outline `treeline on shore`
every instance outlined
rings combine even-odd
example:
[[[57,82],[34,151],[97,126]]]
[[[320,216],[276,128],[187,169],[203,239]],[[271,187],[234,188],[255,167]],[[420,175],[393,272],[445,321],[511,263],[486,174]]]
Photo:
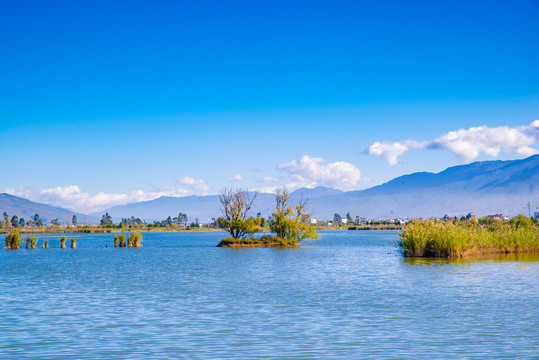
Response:
[[[539,230],[536,219],[528,218],[522,215],[506,220],[495,220],[487,217],[478,219],[445,221],[439,220],[413,220],[408,223],[400,234],[400,245],[404,251],[404,255],[410,257],[451,257],[449,258],[477,255],[539,252]]]

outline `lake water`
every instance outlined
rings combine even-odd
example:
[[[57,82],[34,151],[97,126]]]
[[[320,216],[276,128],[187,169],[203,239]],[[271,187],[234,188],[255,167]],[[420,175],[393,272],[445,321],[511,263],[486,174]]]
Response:
[[[351,231],[328,232],[319,241],[307,242],[299,249],[231,249],[215,247],[224,234],[213,232],[185,233],[144,233],[141,249],[114,249],[112,234],[76,234],[78,249],[59,249],[59,235],[39,236],[49,238],[51,249],[0,251],[0,359],[100,359],[109,358],[144,359],[184,358],[188,359],[321,358],[343,359],[390,358],[539,358],[539,256],[503,257],[486,260],[453,261],[437,259],[405,259],[396,247],[397,232]]]

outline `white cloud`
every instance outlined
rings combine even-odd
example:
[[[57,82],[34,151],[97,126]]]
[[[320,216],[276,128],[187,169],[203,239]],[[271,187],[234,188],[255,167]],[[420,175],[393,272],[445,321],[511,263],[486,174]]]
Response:
[[[225,177],[225,180],[232,182],[239,182],[244,180],[244,179],[240,174],[236,174],[236,175],[229,177]]]
[[[184,184],[189,188],[165,187],[153,187],[152,191],[148,192],[141,190],[136,190],[130,193],[107,193],[101,192],[91,196],[88,192],[82,191],[79,186],[75,185],[45,189],[39,191],[29,188],[23,187],[19,188],[5,189],[6,193],[25,198],[34,201],[72,209],[79,212],[88,214],[115,206],[124,205],[128,203],[153,200],[162,196],[168,196],[177,197],[193,195],[198,193],[202,195],[206,195],[209,188],[203,180],[197,180],[190,178],[183,178]]]
[[[287,187],[292,190],[302,187],[313,187],[321,185],[343,190],[353,190],[361,178],[361,174],[358,168],[351,164],[346,162],[337,162],[326,164],[325,160],[321,158],[316,158],[305,155],[298,160],[294,160],[288,163],[278,165],[278,168],[288,173],[289,178],[294,182],[287,184]]]
[[[539,120],[535,120],[528,126],[513,127],[505,126],[501,126],[493,128],[485,126],[475,127],[449,132],[431,141],[423,142],[418,142],[414,140],[408,140],[397,142],[374,142],[367,150],[368,154],[377,156],[387,161],[390,165],[395,166],[398,162],[398,156],[411,149],[441,149],[454,153],[462,162],[469,162],[476,158],[482,153],[494,157],[498,157],[501,151],[511,155],[512,153],[524,156],[530,156],[538,153],[537,149],[531,147],[539,138]]]
[[[277,183],[279,180],[277,178],[273,177],[265,177],[261,179],[260,178],[259,182],[269,184]]]
[[[273,186],[275,187],[265,187],[254,189],[252,190],[255,191],[256,191],[260,193],[266,193],[275,194],[277,189],[281,188],[277,186]],[[288,188],[289,190],[291,189],[289,188]]]
[[[198,180],[188,176],[187,176],[177,180],[178,183],[182,185],[189,186],[190,189],[194,191],[201,191],[202,195],[206,195],[208,190],[211,188],[206,184],[205,180],[200,179]]]
[[[412,140],[405,140],[398,142],[376,142],[371,145],[366,151],[371,155],[375,155],[385,160],[392,166],[396,166],[398,163],[398,156],[411,149],[416,149],[424,147],[425,145],[416,141]]]

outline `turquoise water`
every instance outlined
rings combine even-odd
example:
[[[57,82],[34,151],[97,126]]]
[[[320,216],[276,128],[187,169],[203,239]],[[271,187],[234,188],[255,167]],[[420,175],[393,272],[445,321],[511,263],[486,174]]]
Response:
[[[398,241],[396,232],[345,231],[341,232],[323,232],[320,240],[306,243],[300,249],[228,249],[215,247],[225,233],[144,233],[143,249],[113,249],[112,234],[76,234],[78,249],[59,249],[59,236],[40,236],[40,241],[48,237],[51,249],[10,251],[0,249],[0,359],[101,359],[105,358],[150,359],[184,358],[188,359],[321,358],[343,359],[360,358],[537,358],[539,351],[539,256],[457,261],[422,259],[405,259],[393,244]]]

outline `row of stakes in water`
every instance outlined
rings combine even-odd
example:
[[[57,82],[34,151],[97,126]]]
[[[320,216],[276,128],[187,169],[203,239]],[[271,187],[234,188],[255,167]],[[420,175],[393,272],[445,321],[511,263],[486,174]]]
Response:
[[[124,234],[116,235],[114,237],[114,247],[129,247],[136,248],[141,247],[142,235],[139,233],[131,233],[126,242],[126,237]],[[5,248],[9,250],[19,250],[21,247],[21,233],[14,233],[7,234],[5,241]],[[36,249],[38,239],[34,236],[26,237],[26,249]],[[41,248],[44,249],[49,248],[49,242],[47,238],[41,243]],[[66,248],[66,237],[62,237],[60,240],[60,248]],[[71,248],[76,248],[76,239],[72,237],[71,242]]]

